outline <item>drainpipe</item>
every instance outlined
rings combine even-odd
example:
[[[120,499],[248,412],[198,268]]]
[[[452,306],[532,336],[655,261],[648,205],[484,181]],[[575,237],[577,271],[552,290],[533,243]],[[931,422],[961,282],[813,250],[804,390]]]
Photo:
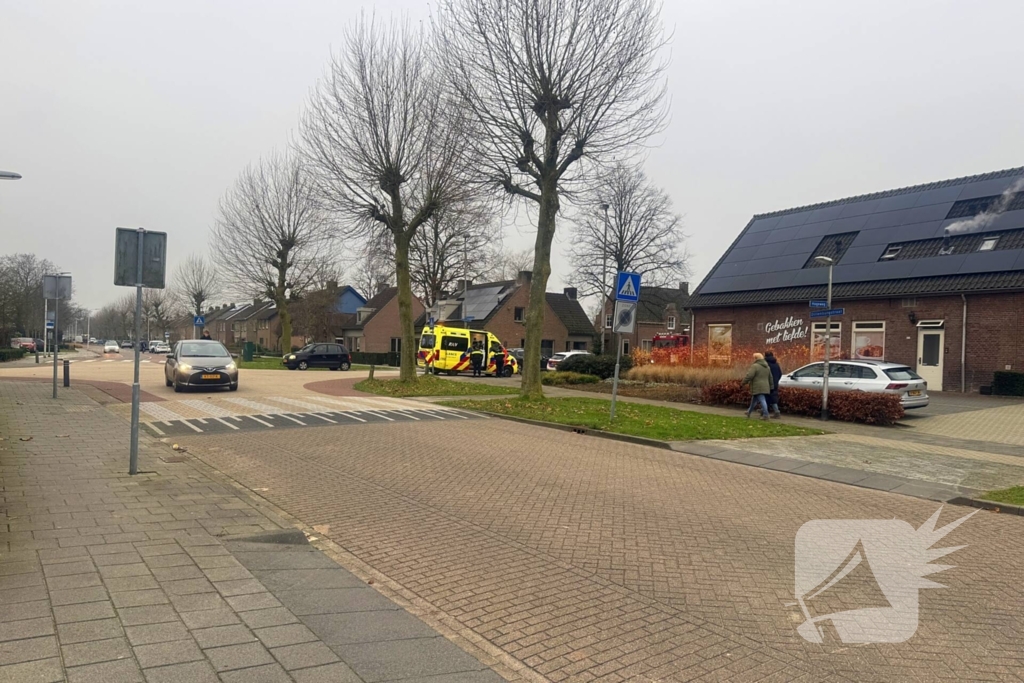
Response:
[[[961,393],[966,393],[966,373],[965,369],[966,361],[966,343],[967,315],[968,309],[966,296],[962,293],[961,295],[963,303],[962,326],[961,355]]]

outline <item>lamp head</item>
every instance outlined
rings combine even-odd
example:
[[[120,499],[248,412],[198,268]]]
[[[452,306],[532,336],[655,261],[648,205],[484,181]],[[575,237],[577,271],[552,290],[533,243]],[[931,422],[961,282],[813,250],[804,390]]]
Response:
[[[823,256],[815,256],[815,261],[829,265],[833,265],[833,259],[829,257]]]

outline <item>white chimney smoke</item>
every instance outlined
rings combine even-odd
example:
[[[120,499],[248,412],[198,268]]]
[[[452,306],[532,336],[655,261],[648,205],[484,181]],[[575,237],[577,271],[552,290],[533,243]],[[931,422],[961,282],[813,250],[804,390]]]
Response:
[[[1006,190],[1002,194],[995,204],[986,211],[971,218],[961,220],[954,223],[945,228],[944,233],[947,237],[951,235],[972,233],[985,230],[1005,211],[1014,198],[1017,192],[1024,190],[1024,178],[1020,178]]]

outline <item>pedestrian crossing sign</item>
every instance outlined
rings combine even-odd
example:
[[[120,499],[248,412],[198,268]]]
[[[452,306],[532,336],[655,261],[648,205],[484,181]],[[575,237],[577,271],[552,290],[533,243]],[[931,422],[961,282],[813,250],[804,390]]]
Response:
[[[637,302],[639,297],[640,283],[640,275],[637,273],[623,272],[619,272],[616,281],[616,293],[615,300],[622,301]]]

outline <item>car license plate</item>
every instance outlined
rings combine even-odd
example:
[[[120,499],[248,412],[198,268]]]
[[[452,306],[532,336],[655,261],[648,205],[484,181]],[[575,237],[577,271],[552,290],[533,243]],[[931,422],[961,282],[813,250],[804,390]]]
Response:
[[[920,391],[922,390],[910,390],[912,391],[908,391],[908,395],[911,396],[920,396],[922,392]]]
[[[203,380],[213,380],[220,379],[220,375],[218,374],[203,374],[202,377]]]

